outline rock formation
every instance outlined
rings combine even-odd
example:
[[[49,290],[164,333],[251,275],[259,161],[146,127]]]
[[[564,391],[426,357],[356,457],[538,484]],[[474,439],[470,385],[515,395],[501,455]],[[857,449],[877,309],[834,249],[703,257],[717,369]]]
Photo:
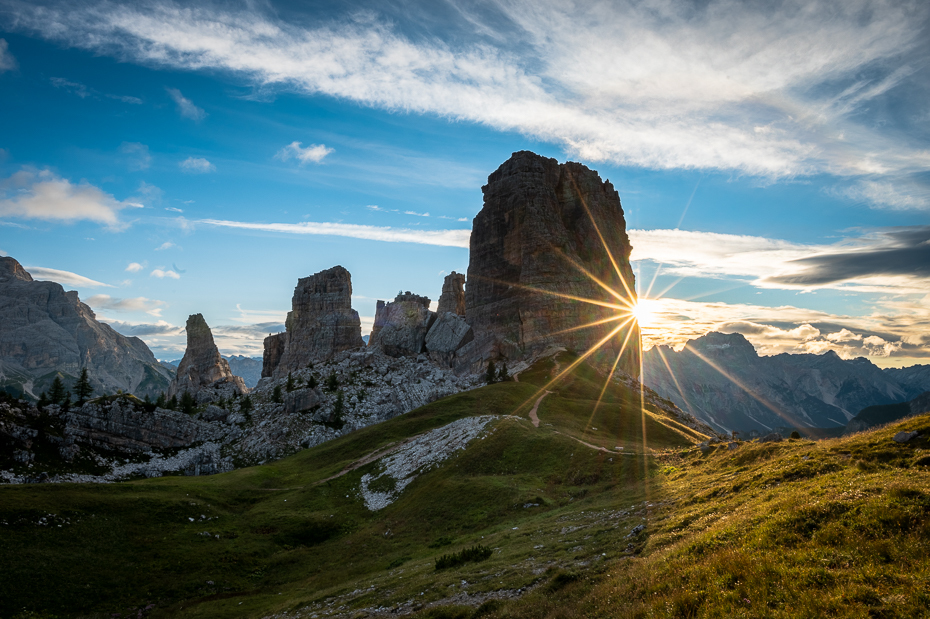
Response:
[[[368,341],[368,348],[380,350],[392,357],[415,355],[425,352],[425,344],[427,333],[435,320],[436,314],[429,310],[430,298],[413,294],[408,291],[397,295],[393,302],[378,301],[373,329]]]
[[[463,317],[450,311],[438,315],[437,319],[427,333],[425,340],[425,347],[431,360],[436,363],[448,367],[453,367],[456,353],[466,345],[473,341],[474,337],[473,330]]]
[[[604,338],[630,314],[623,309],[636,301],[633,274],[629,263],[630,247],[618,194],[609,182],[603,182],[597,173],[578,163],[560,163],[524,150],[515,154],[494,172],[483,189],[485,204],[474,220],[470,243],[470,260],[465,293],[467,322],[473,327],[476,341],[461,352],[467,369],[478,372],[488,359],[514,360],[529,357],[554,344],[582,353]],[[612,362],[622,347],[624,340],[628,340],[618,367],[632,376],[639,376],[640,344],[639,327],[630,321],[602,346],[599,356]],[[577,330],[569,329],[624,314],[623,319]],[[608,293],[594,278],[599,279],[616,294]]]
[[[464,287],[466,279],[464,274],[459,274],[454,271],[445,277],[440,297],[438,303],[437,314],[441,315],[447,312],[451,312],[461,316],[465,316],[466,310]]]
[[[266,338],[262,373],[262,377],[277,378],[307,365],[328,359],[338,352],[364,346],[361,336],[359,315],[351,306],[352,285],[350,273],[343,267],[337,266],[308,277],[299,279],[292,300],[292,309],[288,314],[285,326],[287,331]]]
[[[243,380],[231,372],[228,362],[220,355],[209,327],[201,314],[191,314],[186,323],[187,340],[187,348],[168,390],[168,398],[188,392],[195,396],[198,400],[209,401],[219,398],[227,398],[233,395],[239,395],[249,392]]]
[[[143,341],[135,337],[125,337],[97,320],[93,311],[79,300],[77,292],[65,290],[55,282],[37,281],[13,258],[0,256],[0,388],[34,397],[47,390],[56,373],[60,373],[64,378],[66,386],[70,386],[84,367],[88,369],[89,379],[97,394],[121,390],[139,395],[155,396],[169,386],[170,372],[161,366]]]

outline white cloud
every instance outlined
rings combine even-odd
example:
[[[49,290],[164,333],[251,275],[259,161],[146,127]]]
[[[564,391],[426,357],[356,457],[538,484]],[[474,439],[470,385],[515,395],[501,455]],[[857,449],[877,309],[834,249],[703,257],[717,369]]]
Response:
[[[826,335],[826,339],[835,342],[845,342],[860,341],[863,339],[861,335],[852,332],[843,327],[840,331]]]
[[[183,210],[175,207],[165,207],[165,210],[172,212],[181,213],[185,212]]]
[[[119,152],[126,155],[127,165],[130,171],[139,171],[144,170],[150,167],[152,159],[148,146],[144,144],[136,142],[124,142],[120,145]]]
[[[126,272],[135,273],[140,271],[144,269],[144,267],[141,263],[133,262],[127,266],[125,270]]]
[[[81,220],[87,220],[104,224],[113,229],[124,227],[118,218],[119,211],[128,207],[140,207],[137,203],[118,200],[94,186],[84,183],[75,185],[47,170],[37,170],[26,168],[0,182],[0,216],[63,222],[68,223]]]
[[[180,162],[179,165],[183,171],[191,173],[208,173],[216,170],[215,166],[211,162],[204,158],[187,157],[188,158]]]
[[[191,100],[187,98],[176,88],[166,88],[168,93],[177,105],[178,112],[181,116],[198,122],[204,119],[208,115],[205,111],[194,104]]]
[[[82,99],[88,98],[93,94],[92,90],[82,83],[71,81],[64,78],[56,77],[51,77],[50,82],[57,88],[62,89],[75,95]]]
[[[926,250],[916,246],[923,237],[930,238],[930,229],[916,227],[877,229],[827,245],[805,244],[761,237],[681,230],[628,230],[632,246],[631,261],[650,261],[662,264],[662,273],[690,277],[741,277],[758,288],[805,290],[824,288],[903,294],[921,293],[928,287],[927,266],[914,264],[909,270],[907,261],[921,260]],[[878,270],[887,265],[892,254],[899,256],[895,262],[897,270],[891,273]],[[881,255],[883,260],[874,262],[874,270],[870,272],[867,263],[870,257]],[[858,261],[857,269],[845,268],[852,261]],[[817,278],[818,270],[831,272]]]
[[[13,56],[9,51],[7,41],[4,39],[0,39],[0,73],[17,68],[18,64]]]
[[[177,247],[175,243],[168,241],[166,241],[159,246],[153,251],[161,251]]]
[[[307,235],[327,235],[390,242],[401,242],[452,247],[469,248],[470,230],[419,230],[351,224],[319,222],[285,223],[256,223],[206,219],[196,223],[228,228]]]
[[[243,309],[241,304],[237,304],[235,309],[239,312],[239,316],[233,319],[237,322],[246,324],[261,323],[278,323],[282,324],[285,322],[288,310],[284,309],[269,309],[255,310]]]
[[[317,145],[313,144],[305,148],[301,148],[301,142],[295,141],[276,152],[275,157],[282,161],[287,161],[293,158],[298,160],[302,164],[311,162],[314,163],[320,163],[328,155],[335,150],[322,144]]]
[[[48,38],[133,59],[188,70],[221,70],[239,73],[265,88],[277,85],[315,95],[323,94],[378,108],[469,121],[555,143],[583,159],[660,168],[727,169],[773,177],[816,173],[867,174],[926,169],[930,153],[861,118],[860,112],[894,88],[925,75],[907,68],[908,54],[919,56],[925,39],[926,6],[906,2],[826,1],[758,3],[716,0],[698,4],[648,0],[640,2],[566,3],[560,0],[500,0],[480,4],[480,8],[458,7],[462,19],[446,42],[436,37],[408,38],[402,34],[405,14],[387,15],[385,20],[340,18],[327,22],[289,23],[249,2],[245,9],[109,2],[41,5],[13,0],[8,3],[19,28],[36,30]],[[203,111],[172,89],[182,114],[202,118]]]
[[[91,296],[85,300],[85,303],[96,310],[111,310],[119,312],[145,312],[154,316],[160,316],[162,309],[166,304],[164,301],[149,299],[145,297],[127,298],[128,299],[110,297],[110,295],[100,294]]]
[[[69,271],[33,266],[26,266],[25,268],[36,280],[46,280],[68,285],[87,288],[100,287],[113,287],[113,286],[85,277]]]
[[[414,211],[404,211],[404,214],[421,217],[429,217],[430,213],[427,212],[423,213],[418,213]]]
[[[161,279],[167,278],[176,280],[181,278],[179,274],[172,270],[166,270],[159,268],[155,268],[150,274],[150,276],[155,277]]]
[[[862,180],[844,189],[834,190],[830,193],[848,198],[858,202],[864,202],[874,207],[900,211],[909,210],[930,210],[930,189],[907,178],[895,178],[888,180]]]

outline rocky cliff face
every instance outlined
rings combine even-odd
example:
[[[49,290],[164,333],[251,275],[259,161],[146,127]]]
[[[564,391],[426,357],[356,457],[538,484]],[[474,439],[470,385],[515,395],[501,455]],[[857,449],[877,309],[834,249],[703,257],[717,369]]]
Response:
[[[912,389],[899,383],[865,358],[844,360],[831,351],[821,355],[803,354],[784,354],[766,357],[758,356],[751,343],[739,334],[710,333],[687,343],[682,351],[676,352],[666,347],[655,347],[644,355],[644,383],[685,410],[720,430],[745,432],[754,430],[764,433],[783,427],[842,427],[860,411],[868,406],[906,401],[914,395]]]
[[[475,340],[462,354],[469,370],[479,370],[488,359],[514,360],[528,357],[556,344],[582,353],[609,334],[621,321],[570,331],[576,327],[616,316],[624,311],[596,304],[621,305],[635,303],[634,277],[629,263],[630,247],[618,194],[610,183],[602,181],[597,173],[578,163],[560,164],[554,160],[525,151],[516,153],[492,174],[483,188],[484,206],[474,219],[465,300],[467,322],[474,328]],[[629,375],[639,376],[640,338],[638,326],[631,321],[602,347],[603,358],[613,361],[627,336],[629,341],[618,366]],[[598,278],[621,298],[609,294],[591,276]],[[576,299],[589,299],[596,303],[586,303]]]
[[[57,283],[34,280],[15,259],[3,256],[0,260],[0,378],[0,387],[34,396],[48,388],[56,373],[62,373],[68,386],[78,377],[82,368],[87,367],[90,380],[97,393],[121,390],[137,394],[154,396],[166,389],[170,380],[170,373],[162,367],[141,339],[121,335],[105,324],[98,322],[93,311],[80,301],[76,291],[66,291]]]
[[[397,295],[393,302],[386,303],[378,300],[374,325],[368,340],[368,347],[374,350],[379,350],[392,357],[415,355],[425,352],[425,342],[427,333],[435,320],[436,314],[429,310],[430,298],[413,294],[408,291]]]
[[[465,316],[466,310],[464,287],[466,279],[465,275],[454,271],[445,277],[440,297],[438,303],[437,314],[441,315],[447,312],[451,312],[461,316]]]
[[[187,348],[168,390],[168,398],[188,392],[200,400],[209,401],[247,393],[248,389],[242,379],[231,372],[228,362],[220,355],[209,327],[201,314],[189,315],[186,326],[187,338]]]
[[[345,268],[337,266],[298,281],[292,300],[292,311],[287,314],[286,332],[266,338],[262,376],[277,378],[304,367],[309,363],[314,363],[328,359],[338,352],[364,346],[361,336],[359,315],[351,306],[351,276]]]

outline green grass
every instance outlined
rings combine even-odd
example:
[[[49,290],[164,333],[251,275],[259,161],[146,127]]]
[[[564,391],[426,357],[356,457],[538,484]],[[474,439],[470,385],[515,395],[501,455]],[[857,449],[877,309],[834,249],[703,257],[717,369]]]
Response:
[[[470,595],[532,586],[553,569],[601,557],[613,539],[619,544],[632,518],[604,516],[619,504],[630,505],[643,501],[645,479],[658,474],[650,458],[608,454],[581,446],[570,436],[583,434],[591,409],[563,398],[545,409],[554,426],[532,427],[521,404],[534,400],[539,388],[529,382],[507,382],[454,396],[277,462],[210,477],[172,477],[109,485],[38,485],[0,488],[0,556],[11,558],[0,563],[0,617],[14,616],[24,610],[67,616],[108,616],[154,605],[148,616],[255,616],[298,607],[315,608],[335,600],[349,608],[407,604],[410,610],[441,600],[465,586]],[[365,455],[468,415],[518,415],[500,420],[486,436],[408,485],[396,502],[379,511],[370,513],[359,496],[360,477],[379,466],[371,463],[329,480]],[[435,572],[436,559],[479,545],[493,549],[491,558]],[[619,428],[618,416],[628,415],[621,403],[634,401],[614,388],[608,391],[611,406],[598,413]],[[588,541],[564,532],[578,517],[590,528]],[[691,444],[685,437],[673,432],[662,446]],[[642,447],[641,437],[635,434],[621,439]],[[597,394],[582,394],[592,406]]]
[[[542,401],[539,429],[527,420],[529,409],[556,368],[539,365],[512,381],[457,395],[274,463],[210,477],[175,477],[99,486],[49,485],[0,487],[0,617],[25,617],[23,610],[65,617],[108,617],[153,605],[149,617],[263,617],[279,612],[363,616],[376,607],[427,617],[917,617],[930,615],[930,472],[930,443],[923,437],[902,445],[890,441],[895,431],[915,429],[930,437],[930,415],[848,438],[714,447],[705,453],[693,445],[704,438],[655,411],[640,415],[638,395],[611,386],[594,413],[602,383],[585,365]],[[379,511],[369,512],[358,494],[361,476],[378,470],[376,461],[329,480],[365,455],[464,417],[485,414],[512,415],[496,422],[490,432],[407,486],[396,502]],[[436,561],[478,546],[491,549],[490,557],[436,570]],[[585,448],[578,439],[610,449],[624,445],[624,454]]]

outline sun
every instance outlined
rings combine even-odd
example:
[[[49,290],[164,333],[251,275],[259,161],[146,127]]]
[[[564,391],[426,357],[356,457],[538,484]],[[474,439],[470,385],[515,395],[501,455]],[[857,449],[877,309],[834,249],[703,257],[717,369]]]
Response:
[[[655,318],[656,302],[652,299],[639,299],[637,303],[630,308],[630,313],[633,315],[640,327],[651,325]]]

